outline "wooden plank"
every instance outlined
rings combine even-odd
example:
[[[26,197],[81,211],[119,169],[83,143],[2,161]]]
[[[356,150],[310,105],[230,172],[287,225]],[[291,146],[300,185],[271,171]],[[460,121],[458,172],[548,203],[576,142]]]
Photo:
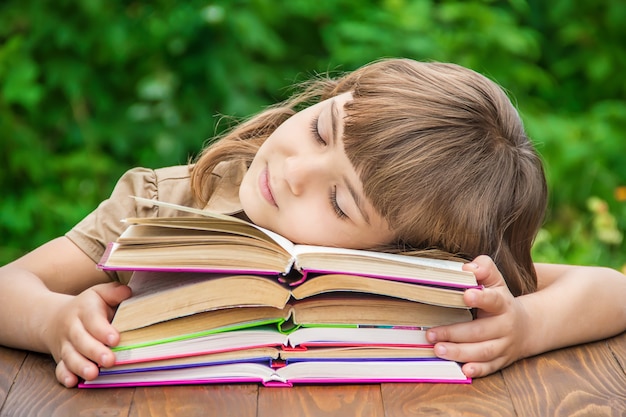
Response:
[[[476,379],[470,384],[382,384],[382,393],[386,417],[425,416],[446,416],[457,415],[482,417],[487,416],[503,416],[514,415],[512,404],[500,373],[496,373],[487,377]]]
[[[255,417],[257,409],[256,404],[258,392],[258,385],[222,385],[218,386],[204,385],[196,385],[192,386],[150,387],[136,389],[130,413],[130,417],[159,417],[163,416],[208,417]]]
[[[1,417],[39,416],[46,417],[79,415],[84,416],[127,416],[129,410],[133,392],[133,389],[89,389],[67,389],[57,382],[54,374],[55,364],[49,355],[29,353],[17,376],[14,385],[6,402],[0,413]]]
[[[531,416],[546,416],[551,415],[568,416],[611,415],[620,416],[626,413],[626,376],[622,368],[608,346],[607,340],[559,350],[521,361],[502,371],[514,405],[518,415]]]
[[[26,352],[7,348],[0,346],[0,411],[1,411],[17,375],[26,357]]]
[[[370,385],[332,385],[326,386],[308,385],[289,388],[275,388],[259,387],[258,417],[344,417],[348,416],[361,417],[384,417],[384,413],[379,384]]]
[[[623,371],[626,372],[626,331],[620,335],[609,339],[607,343],[609,348],[622,368]]]

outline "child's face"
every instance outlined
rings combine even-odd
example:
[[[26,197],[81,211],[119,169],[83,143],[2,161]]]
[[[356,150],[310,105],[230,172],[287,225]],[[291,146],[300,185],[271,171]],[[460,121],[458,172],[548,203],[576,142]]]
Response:
[[[245,214],[256,224],[280,234],[297,243],[355,248],[369,248],[392,241],[394,234],[390,231],[387,223],[374,209],[364,195],[359,177],[345,153],[342,140],[343,128],[344,104],[353,98],[349,92],[312,106],[294,115],[277,128],[261,147],[255,157],[240,186],[239,195]]]

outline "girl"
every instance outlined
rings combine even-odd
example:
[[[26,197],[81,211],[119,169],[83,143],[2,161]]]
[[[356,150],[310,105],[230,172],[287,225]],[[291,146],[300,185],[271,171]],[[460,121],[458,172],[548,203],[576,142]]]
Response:
[[[123,230],[122,217],[177,216],[176,211],[135,205],[129,194],[240,215],[297,243],[329,245],[474,259],[463,267],[474,272],[486,289],[466,291],[465,302],[479,311],[477,321],[431,329],[428,334],[438,356],[466,363],[463,372],[472,377],[487,375],[523,357],[560,347],[613,335],[626,329],[626,315],[622,301],[626,295],[626,278],[609,269],[532,264],[530,247],[543,218],[547,193],[541,162],[526,136],[517,113],[500,87],[475,72],[451,64],[421,63],[403,58],[378,61],[336,79],[311,80],[300,93],[246,121],[204,150],[192,167],[173,167],[157,170],[135,169],[122,176],[110,198],[64,236],[54,240],[0,269],[0,344],[51,353],[57,362],[56,378],[67,387],[76,385],[78,378],[95,379],[99,365],[110,366],[115,358],[109,348],[120,339],[110,322],[116,306],[130,294],[127,275],[106,273],[94,268],[108,242],[116,239]],[[578,305],[589,305],[585,315],[579,315]],[[562,326],[576,319],[578,326]]]

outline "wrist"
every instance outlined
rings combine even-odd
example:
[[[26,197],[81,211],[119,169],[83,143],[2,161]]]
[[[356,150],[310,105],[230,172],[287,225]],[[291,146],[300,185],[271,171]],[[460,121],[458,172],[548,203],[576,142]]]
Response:
[[[35,321],[32,326],[38,339],[37,342],[41,347],[40,351],[52,354],[56,361],[58,360],[60,345],[59,333],[63,325],[61,321],[64,315],[62,312],[64,306],[72,300],[74,296],[51,292],[43,297],[38,305],[37,309],[41,314]]]
[[[554,337],[555,329],[550,330],[549,322],[549,318],[543,315],[542,302],[536,298],[540,298],[537,292],[517,297],[517,300],[519,304],[522,328],[520,344],[520,359],[534,356],[552,349],[552,338]]]

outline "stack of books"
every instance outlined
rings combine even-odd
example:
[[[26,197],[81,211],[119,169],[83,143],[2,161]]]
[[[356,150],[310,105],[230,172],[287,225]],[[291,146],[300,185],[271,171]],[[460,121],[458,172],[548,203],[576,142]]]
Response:
[[[112,242],[98,266],[105,270],[134,271],[129,284],[134,295],[120,304],[112,323],[122,336],[115,349],[116,365],[101,369],[98,378],[79,384],[84,388],[156,385],[257,382],[269,386],[288,386],[301,383],[435,382],[469,383],[458,363],[437,358],[425,337],[426,328],[472,320],[472,313],[463,301],[463,290],[477,286],[475,276],[461,269],[461,263],[378,252],[292,244],[284,238],[238,218],[175,206],[193,214],[184,217],[127,219],[128,227],[116,242]],[[148,200],[149,204],[172,205]]]

